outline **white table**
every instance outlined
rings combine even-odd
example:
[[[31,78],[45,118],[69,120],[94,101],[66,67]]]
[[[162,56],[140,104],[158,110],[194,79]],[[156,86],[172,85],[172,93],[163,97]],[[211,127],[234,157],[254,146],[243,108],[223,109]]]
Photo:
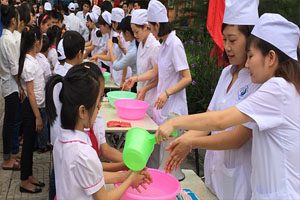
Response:
[[[188,169],[184,169],[182,170],[185,175],[185,179],[184,180],[180,182],[181,188],[182,189],[188,188],[192,190],[197,196],[200,200],[218,200],[216,196],[210,192],[210,191],[205,185],[201,178],[197,176],[195,172],[192,170]],[[105,185],[106,189],[110,190],[114,188],[113,184],[107,184]]]
[[[98,114],[99,115],[103,117],[105,122],[105,129],[106,133],[115,133],[126,132],[131,128],[115,127],[111,128],[107,127],[107,122],[110,121],[121,121],[130,122],[132,127],[139,127],[144,129],[150,132],[154,132],[156,131],[158,127],[156,123],[146,114],[144,118],[140,120],[128,120],[122,119],[117,116],[117,112],[115,108],[112,107],[109,103],[110,102],[102,102],[102,105]]]

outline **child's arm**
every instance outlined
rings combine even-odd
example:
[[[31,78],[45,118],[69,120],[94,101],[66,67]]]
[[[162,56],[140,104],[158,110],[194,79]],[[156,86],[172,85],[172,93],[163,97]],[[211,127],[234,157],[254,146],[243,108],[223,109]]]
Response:
[[[102,162],[103,171],[111,172],[115,172],[123,170],[128,170],[128,169],[124,163],[123,162],[111,163],[106,162]]]
[[[124,180],[128,177],[130,173],[129,171],[127,172],[108,172],[103,170],[104,180],[105,178],[105,184],[111,184],[124,182]]]
[[[110,161],[117,162],[121,162],[123,161],[122,157],[122,153],[118,150],[110,146],[106,143],[104,143],[100,145],[100,147],[101,155],[106,159]]]
[[[34,92],[34,85],[33,81],[28,81],[30,82],[26,82],[26,84],[27,94],[29,99],[30,105],[33,111],[35,117],[36,123],[36,131],[39,132],[42,130],[43,126],[43,124],[40,112],[39,111],[38,106],[36,102],[36,98]]]

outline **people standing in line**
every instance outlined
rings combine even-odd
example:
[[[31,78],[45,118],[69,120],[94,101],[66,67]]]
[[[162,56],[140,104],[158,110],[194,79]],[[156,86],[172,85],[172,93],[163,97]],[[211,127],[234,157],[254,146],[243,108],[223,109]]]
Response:
[[[43,122],[43,116],[45,113],[45,81],[42,68],[39,64],[36,58],[37,53],[40,52],[42,45],[42,38],[43,36],[41,30],[37,27],[27,27],[22,32],[21,45],[21,49],[19,63],[18,77],[24,90],[26,97],[22,103],[23,123],[23,130],[24,130],[22,151],[21,160],[21,177],[20,192],[31,193],[38,193],[42,191],[41,187],[45,187],[45,184],[37,180],[33,175],[33,152],[35,143],[36,135],[42,132],[45,125]]]
[[[299,160],[300,142],[300,69],[299,60],[297,53],[300,34],[299,27],[278,14],[266,13],[261,16],[252,31],[247,46],[247,60],[245,66],[249,69],[252,82],[257,83],[262,85],[258,90],[247,98],[236,105],[224,110],[179,117],[172,119],[161,125],[157,131],[156,136],[157,141],[166,140],[170,134],[174,129],[181,128],[187,130],[199,130],[204,131],[219,130],[223,130],[229,127],[245,124],[247,123],[252,125],[252,149],[251,162],[252,166],[251,179],[252,199],[300,199],[300,178],[295,174],[300,174],[300,164]],[[191,148],[196,148],[201,147],[203,140],[194,137],[190,137],[181,142],[187,142]],[[237,137],[233,134],[223,133],[223,140],[225,144],[230,142],[232,137]],[[177,163],[178,159],[176,155],[172,155],[172,163]]]

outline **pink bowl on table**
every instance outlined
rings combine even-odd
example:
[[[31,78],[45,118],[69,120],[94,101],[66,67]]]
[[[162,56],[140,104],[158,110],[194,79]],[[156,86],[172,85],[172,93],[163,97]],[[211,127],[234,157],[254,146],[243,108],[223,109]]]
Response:
[[[153,181],[152,183],[148,185],[146,184],[147,189],[146,190],[140,186],[141,193],[140,193],[136,190],[130,187],[127,190],[121,198],[121,200],[176,200],[176,195],[180,193],[180,191],[181,187],[179,182],[176,178],[171,175],[156,169],[153,169],[149,168],[147,169],[151,176]],[[121,184],[115,184],[116,188],[117,187]]]
[[[119,99],[114,102],[117,112],[117,114],[120,118],[130,120],[138,120],[144,118],[145,115],[147,110],[149,107],[149,103],[148,103],[144,101],[133,99]]]
[[[106,72],[108,70],[105,68],[100,67],[101,72]]]

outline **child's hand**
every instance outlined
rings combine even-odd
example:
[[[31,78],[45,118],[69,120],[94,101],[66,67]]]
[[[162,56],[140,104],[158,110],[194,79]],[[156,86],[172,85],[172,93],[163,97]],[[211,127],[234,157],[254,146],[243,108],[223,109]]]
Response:
[[[145,189],[147,189],[145,185],[146,183],[149,184],[153,181],[152,180],[149,174],[144,169],[143,171],[137,172],[131,172],[131,173],[129,177],[130,178],[132,183],[131,186],[137,190],[137,191],[141,193],[141,189],[140,191],[139,186],[141,186]]]
[[[135,82],[137,82],[136,78],[137,80],[137,78],[138,77],[134,76],[132,77],[131,77],[125,81],[123,85],[122,90],[129,90],[134,86]]]

